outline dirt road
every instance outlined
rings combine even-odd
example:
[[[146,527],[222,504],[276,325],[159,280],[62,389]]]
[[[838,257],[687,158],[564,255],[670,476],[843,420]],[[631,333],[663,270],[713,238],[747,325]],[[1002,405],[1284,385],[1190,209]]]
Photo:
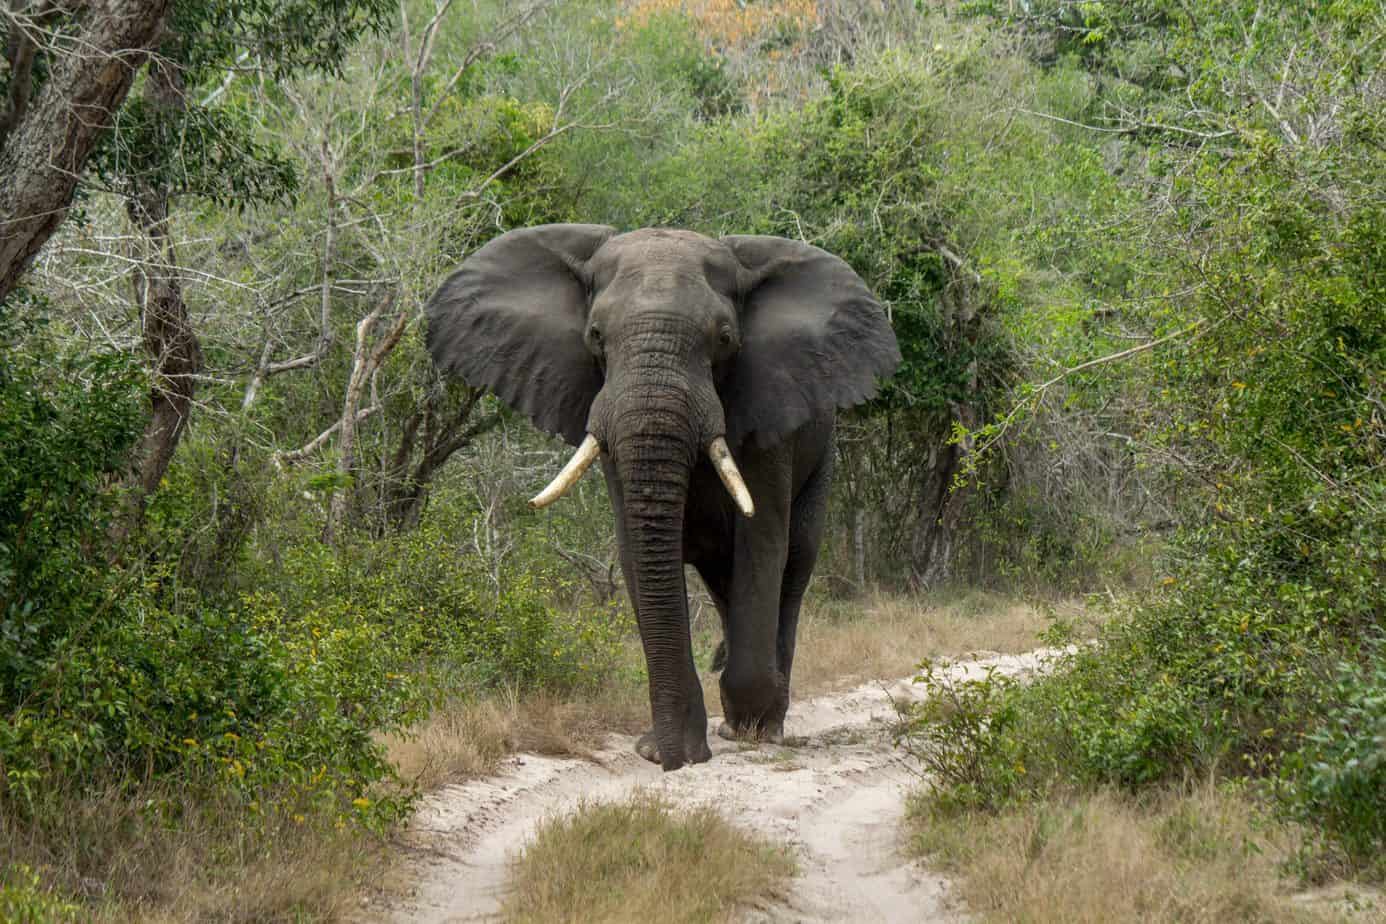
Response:
[[[793,744],[749,746],[712,737],[712,761],[667,774],[633,754],[633,738],[613,735],[593,760],[519,755],[495,778],[442,788],[425,799],[409,834],[410,844],[419,850],[408,871],[413,887],[384,919],[417,924],[494,920],[510,859],[523,847],[541,818],[570,811],[582,800],[616,800],[645,787],[678,804],[710,804],[735,822],[795,847],[801,869],[787,893],[742,911],[737,920],[761,922],[951,922],[964,916],[949,904],[945,880],[901,855],[899,825],[907,792],[918,781],[890,744],[889,723],[895,714],[890,700],[918,698],[923,692],[907,680],[873,685],[793,703],[785,726]],[[957,678],[979,676],[990,667],[1012,675],[1035,671],[1051,651],[1041,650],[1022,655],[980,657],[954,662],[948,670]]]

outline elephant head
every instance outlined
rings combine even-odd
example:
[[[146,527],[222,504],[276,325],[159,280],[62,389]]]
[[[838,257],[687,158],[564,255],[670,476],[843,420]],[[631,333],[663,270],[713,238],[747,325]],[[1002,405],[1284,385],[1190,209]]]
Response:
[[[806,243],[768,236],[733,236],[716,239],[685,231],[649,229],[622,234],[605,226],[569,224],[534,227],[502,234],[469,257],[428,302],[428,348],[439,368],[492,391],[543,429],[579,448],[561,475],[532,502],[539,507],[559,497],[600,454],[606,454],[618,481],[627,568],[648,665],[654,727],[665,769],[685,764],[686,669],[689,641],[683,574],[684,506],[693,470],[706,452],[744,516],[753,516],[754,503],[732,457],[742,446],[774,446],[804,424],[871,397],[877,378],[893,371],[900,358],[887,318],[860,278],[840,259]]]

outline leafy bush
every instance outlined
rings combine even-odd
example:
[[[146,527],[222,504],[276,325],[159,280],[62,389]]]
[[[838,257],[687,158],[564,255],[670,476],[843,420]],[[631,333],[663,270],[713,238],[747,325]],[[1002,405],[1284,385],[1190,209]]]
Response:
[[[1225,139],[1220,146],[1192,146],[1170,138],[1141,150],[1175,207],[1148,202],[1135,215],[1147,253],[1123,257],[1144,274],[1119,310],[1153,331],[1171,331],[1171,342],[1156,358],[1127,367],[1128,386],[1148,385],[1131,423],[1153,458],[1173,457],[1187,480],[1175,509],[1181,529],[1166,551],[1157,585],[1120,604],[1096,645],[1075,653],[1030,687],[992,685],[965,698],[974,734],[960,756],[939,752],[938,736],[959,720],[924,713],[910,734],[971,772],[947,783],[942,797],[991,810],[1061,788],[1110,783],[1133,789],[1194,774],[1216,773],[1276,782],[1286,808],[1320,828],[1351,863],[1370,864],[1382,848],[1380,631],[1386,616],[1386,492],[1380,474],[1386,454],[1382,369],[1386,367],[1386,278],[1382,274],[1386,219],[1374,182],[1383,169],[1380,115],[1372,83],[1357,66],[1365,36],[1379,36],[1379,17],[1364,6],[1296,7],[1252,24],[1254,42],[1232,37],[1239,10],[1202,3],[1197,17],[1186,7],[1156,2],[1171,40],[1162,46]],[[1287,118],[1266,120],[1266,106],[1243,108],[1240,99],[1296,79],[1291,50],[1315,72],[1334,62]],[[1113,45],[1086,63],[1099,72],[1148,38],[1147,24],[1114,5],[1093,41]],[[1185,94],[1143,87],[1150,120],[1177,119]],[[1333,124],[1332,145],[1305,144],[1292,122]],[[1200,280],[1194,291],[1173,296],[1190,279]]]
[[[28,867],[20,866],[0,871],[0,920],[17,924],[57,924],[63,922],[80,920],[78,906],[58,899],[42,886],[40,876]]]
[[[106,354],[77,360],[55,351],[47,361],[38,359],[53,348],[40,324],[22,332],[0,315],[0,349],[7,357],[0,369],[0,703],[16,704],[47,670],[51,657],[109,608],[102,560],[90,550],[102,547],[115,505],[107,485],[122,474],[127,452],[140,430],[139,379],[128,360]]]
[[[338,678],[345,706],[375,722],[415,715],[425,702],[441,694],[498,685],[563,690],[598,681],[615,661],[617,649],[626,632],[617,607],[573,604],[561,612],[552,602],[566,578],[531,567],[506,566],[488,573],[476,555],[462,549],[458,536],[472,536],[469,526],[444,528],[437,519],[428,516],[416,530],[375,540],[360,538],[338,550],[315,543],[293,546],[281,554],[273,575],[263,574],[262,590],[245,595],[243,606],[254,624],[283,641],[293,655]]]
[[[167,775],[234,786],[251,798],[268,786],[298,786],[347,806],[388,771],[369,733],[386,718],[380,710],[366,716],[343,707],[342,678],[297,662],[293,649],[237,614],[202,605],[174,609],[169,605],[165,569],[144,567],[129,546],[113,540],[109,525],[120,510],[119,484],[141,415],[142,381],[123,360],[102,356],[75,362],[56,350],[43,361],[41,331],[31,329],[23,340],[13,331],[9,361],[0,372],[0,710],[0,805],[31,813],[58,811],[71,788],[106,787],[114,780],[143,785]]]
[[[1379,669],[1332,667],[1346,657],[1353,666],[1372,660],[1358,645],[1356,624],[1365,614],[1350,601],[1359,576],[1349,567],[1286,581],[1280,561],[1263,545],[1259,555],[1240,529],[1184,547],[1187,557],[1160,592],[1126,601],[1095,643],[1058,659],[1052,673],[1024,686],[993,677],[944,691],[939,701],[914,715],[903,738],[941,781],[939,805],[995,809],[1064,788],[1111,784],[1134,787],[1215,771],[1259,777],[1283,776],[1285,796],[1301,817],[1318,821],[1358,860],[1371,856],[1381,835],[1381,765],[1368,758],[1382,713]],[[1355,529],[1325,544],[1349,560],[1358,558]]]
[[[1379,639],[1367,649],[1367,663],[1341,662],[1327,691],[1331,697],[1325,705],[1321,721],[1307,736],[1306,744],[1286,762],[1283,795],[1297,818],[1318,826],[1344,845],[1350,856],[1376,859],[1376,874],[1382,875],[1381,858],[1386,855],[1386,643]]]
[[[933,809],[948,813],[974,808],[989,808],[1001,802],[998,793],[1008,794],[1019,787],[1028,772],[1015,750],[1016,739],[1009,733],[1020,714],[1010,699],[1018,681],[991,668],[979,679],[954,678],[947,672],[940,672],[932,662],[924,662],[916,682],[924,684],[929,698],[900,709],[903,721],[897,729],[896,739],[938,786]]]

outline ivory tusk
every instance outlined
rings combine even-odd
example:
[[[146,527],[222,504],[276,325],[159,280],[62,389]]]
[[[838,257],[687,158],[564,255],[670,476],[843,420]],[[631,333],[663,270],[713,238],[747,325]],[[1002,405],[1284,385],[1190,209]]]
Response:
[[[724,437],[719,436],[709,444],[708,453],[720,478],[743,515],[749,518],[754,517],[754,505],[748,489],[732,457]]]
[[[529,505],[535,509],[546,507],[566,494],[600,455],[600,446],[597,439],[589,433],[564,467],[547,487],[529,501]]]

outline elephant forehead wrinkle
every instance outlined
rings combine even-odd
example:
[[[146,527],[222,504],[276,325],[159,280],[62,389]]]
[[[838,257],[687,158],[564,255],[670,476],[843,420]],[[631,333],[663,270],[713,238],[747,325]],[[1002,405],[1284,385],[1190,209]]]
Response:
[[[669,235],[652,235],[644,238],[639,247],[632,255],[636,266],[642,268],[653,266],[681,265],[688,266],[694,271],[708,253],[714,250],[714,242],[691,233],[679,236]]]
[[[683,429],[687,426],[691,404],[687,387],[677,382],[640,383],[618,388],[613,395],[615,406],[613,417],[613,429],[620,430],[634,422],[640,430],[667,425],[676,425],[672,429]]]
[[[640,351],[655,350],[663,352],[687,352],[694,344],[698,335],[698,327],[693,317],[665,312],[639,311],[632,314],[614,335],[628,344],[629,348]]]

